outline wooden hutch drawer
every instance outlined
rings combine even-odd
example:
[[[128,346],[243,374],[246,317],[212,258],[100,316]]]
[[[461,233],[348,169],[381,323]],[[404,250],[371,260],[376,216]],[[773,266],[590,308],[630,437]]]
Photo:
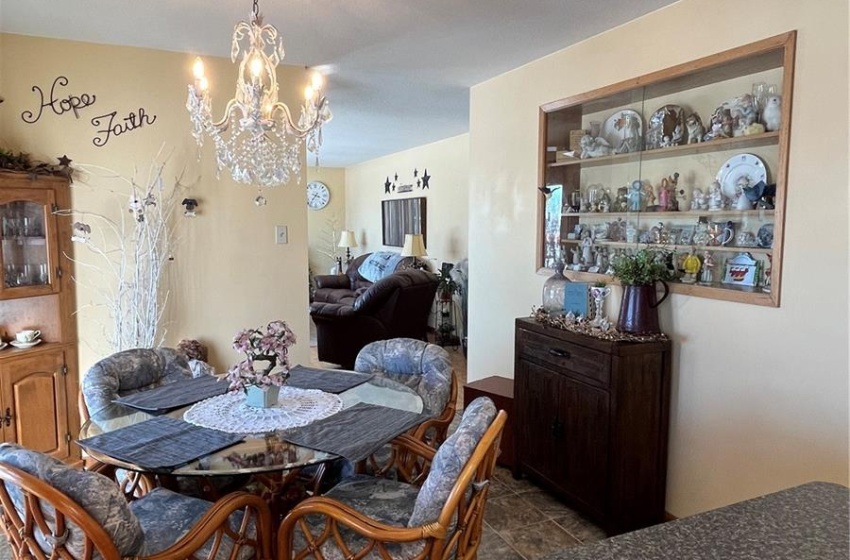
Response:
[[[609,354],[601,352],[569,342],[526,330],[520,329],[518,333],[520,351],[523,356],[552,366],[557,371],[565,373],[573,372],[579,375],[590,379],[605,387],[609,386],[610,378],[610,368],[611,358]]]

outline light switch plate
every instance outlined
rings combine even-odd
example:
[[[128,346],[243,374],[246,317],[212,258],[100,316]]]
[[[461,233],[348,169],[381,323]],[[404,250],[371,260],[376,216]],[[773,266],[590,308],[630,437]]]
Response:
[[[275,227],[275,244],[288,244],[288,237],[287,226],[283,225],[279,225]]]

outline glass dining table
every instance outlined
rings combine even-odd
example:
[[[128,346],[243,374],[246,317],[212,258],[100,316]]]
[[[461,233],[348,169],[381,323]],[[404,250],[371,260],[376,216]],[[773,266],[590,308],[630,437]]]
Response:
[[[185,464],[165,469],[143,467],[81,444],[90,457],[105,464],[132,471],[176,477],[213,477],[235,475],[268,473],[278,471],[296,471],[306,466],[323,463],[339,458],[337,454],[291,443],[287,439],[287,429],[269,429],[259,433],[246,433],[241,441],[223,449],[206,454]],[[423,401],[413,390],[397,382],[381,377],[374,377],[365,382],[338,394],[344,411],[362,403],[420,414],[423,410]],[[93,414],[82,427],[78,438],[82,440],[138,424],[162,415],[153,414],[132,408],[119,403],[114,403]],[[212,400],[208,399],[191,406],[186,406],[164,413],[169,417],[183,419],[192,408]],[[236,417],[250,412],[238,403],[228,411]],[[221,397],[240,398],[230,393]],[[426,419],[426,415],[421,415],[421,422]],[[387,442],[372,442],[380,445]]]

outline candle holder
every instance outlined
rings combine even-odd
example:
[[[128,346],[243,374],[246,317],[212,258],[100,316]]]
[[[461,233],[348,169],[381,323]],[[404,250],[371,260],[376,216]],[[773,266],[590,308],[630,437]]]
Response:
[[[594,318],[591,322],[591,326],[606,329],[610,326],[610,322],[604,314],[603,308],[604,306],[604,299],[610,294],[611,290],[609,286],[594,286],[590,288],[591,297],[593,297],[595,305],[595,313]]]

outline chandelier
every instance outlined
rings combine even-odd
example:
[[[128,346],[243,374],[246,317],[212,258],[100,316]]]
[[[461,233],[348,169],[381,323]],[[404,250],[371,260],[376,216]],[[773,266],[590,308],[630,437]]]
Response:
[[[322,141],[321,126],[333,118],[327,100],[322,91],[323,81],[320,74],[315,73],[305,92],[305,101],[297,124],[293,122],[289,107],[278,100],[277,66],[284,57],[282,39],[274,25],[264,25],[258,6],[258,0],[254,0],[250,22],[241,21],[234,27],[230,59],[235,63],[241,55],[235,97],[227,102],[223,117],[218,121],[213,120],[211,112],[211,98],[202,60],[197,58],[194,65],[194,84],[188,87],[187,108],[190,114],[195,139],[202,147],[205,133],[211,137],[215,145],[217,169],[229,168],[234,181],[265,187],[287,184],[292,176],[300,180],[302,143],[317,157]]]

